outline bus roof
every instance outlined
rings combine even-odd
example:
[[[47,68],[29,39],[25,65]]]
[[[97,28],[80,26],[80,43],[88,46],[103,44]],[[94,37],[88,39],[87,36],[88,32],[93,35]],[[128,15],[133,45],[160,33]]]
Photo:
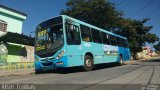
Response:
[[[68,16],[66,15],[60,15],[63,17],[67,18],[76,22],[80,24],[82,24],[86,26],[90,26],[88,27],[92,28],[105,32],[109,34],[114,35],[121,38],[126,39],[127,39],[127,38],[116,34],[108,31],[100,28],[87,23],[76,19]]]
[[[68,19],[72,20],[74,22],[85,25],[86,26],[90,26],[88,27],[93,28],[107,33],[121,38],[126,39],[127,39],[127,38],[114,33],[108,31],[104,29],[102,29],[93,25],[87,23],[79,20],[66,15],[58,15],[60,16],[56,16],[48,19],[40,23],[40,24],[44,22],[53,18],[55,18],[61,16]]]

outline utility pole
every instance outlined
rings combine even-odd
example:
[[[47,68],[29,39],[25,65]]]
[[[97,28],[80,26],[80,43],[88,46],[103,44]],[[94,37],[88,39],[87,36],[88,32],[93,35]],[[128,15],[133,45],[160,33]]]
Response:
[[[31,31],[33,32],[30,32],[30,39],[32,37],[32,33],[35,33],[35,31]]]

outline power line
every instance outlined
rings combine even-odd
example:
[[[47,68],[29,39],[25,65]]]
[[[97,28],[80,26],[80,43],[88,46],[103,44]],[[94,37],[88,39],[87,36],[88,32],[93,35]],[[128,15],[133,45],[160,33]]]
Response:
[[[153,13],[152,11],[150,17],[153,17],[156,13],[160,12],[159,8],[160,8],[160,6],[157,7],[155,7],[157,8],[153,10]]]
[[[118,6],[122,5],[125,1],[126,0],[122,0],[116,5]]]
[[[132,17],[138,15],[140,13],[146,8],[154,2],[154,0],[152,0],[148,2],[141,8],[134,14],[130,17]]]
[[[133,15],[135,10],[137,10],[137,8],[135,8],[136,6],[144,2],[145,1],[147,0],[142,0],[138,1],[140,0],[135,0],[134,2],[130,3],[130,5],[128,6],[134,5],[134,8],[131,10],[133,11],[131,15]]]

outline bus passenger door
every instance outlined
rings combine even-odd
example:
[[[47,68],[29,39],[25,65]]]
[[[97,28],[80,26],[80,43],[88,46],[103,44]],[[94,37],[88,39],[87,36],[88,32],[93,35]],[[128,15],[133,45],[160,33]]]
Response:
[[[67,49],[68,62],[68,66],[78,66],[83,64],[83,63],[81,59],[82,58],[81,51],[82,48],[81,45],[80,32],[79,25],[78,25],[74,23],[66,23],[66,35]]]

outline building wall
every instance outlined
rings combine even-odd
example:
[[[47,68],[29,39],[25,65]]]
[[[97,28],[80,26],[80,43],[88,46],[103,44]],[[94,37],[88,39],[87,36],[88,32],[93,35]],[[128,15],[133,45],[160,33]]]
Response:
[[[1,43],[0,41],[0,69],[11,70],[18,69],[33,68],[34,64],[33,65],[34,55],[34,48],[31,46],[23,45],[12,43]],[[0,37],[5,35],[8,32],[12,32],[21,34],[22,33],[22,29],[23,23],[26,19],[27,15],[21,12],[17,11],[5,6],[1,5],[0,6],[0,20],[1,22],[5,22],[7,27],[7,30],[0,29]],[[0,27],[3,27],[2,23],[1,25]]]
[[[34,47],[26,45],[17,44],[13,43],[9,43],[8,48],[7,46],[8,51],[7,62],[33,62],[34,60]]]
[[[9,70],[22,69],[33,68],[34,66],[34,47],[32,46],[18,44],[12,43],[6,43],[8,44],[3,43],[5,44],[0,44],[0,71],[1,69],[5,70]]]
[[[15,32],[21,34],[22,32],[22,28],[23,22],[26,18],[26,16],[13,11],[7,9],[3,7],[0,7],[0,19],[6,22],[7,24],[7,31],[11,32]]]
[[[22,27],[23,21],[18,20],[10,17],[5,16],[0,14],[0,19],[6,22],[7,22],[8,26],[7,24],[7,33],[8,31],[11,32],[15,32],[21,34],[22,32]]]

